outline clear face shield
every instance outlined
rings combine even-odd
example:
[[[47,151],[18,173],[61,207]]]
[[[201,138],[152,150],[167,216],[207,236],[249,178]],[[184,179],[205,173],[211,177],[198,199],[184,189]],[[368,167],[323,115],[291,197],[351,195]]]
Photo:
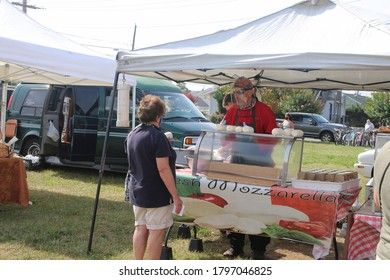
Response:
[[[246,108],[250,106],[251,106],[254,93],[254,88],[250,89],[248,89],[234,88],[233,91],[236,104],[242,109],[242,108]]]

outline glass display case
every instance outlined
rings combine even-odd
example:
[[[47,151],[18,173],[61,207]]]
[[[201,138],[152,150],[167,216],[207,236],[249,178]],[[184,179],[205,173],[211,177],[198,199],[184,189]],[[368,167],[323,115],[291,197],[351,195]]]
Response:
[[[203,174],[210,179],[222,180],[264,186],[286,186],[291,183],[291,178],[295,178],[300,170],[301,172],[303,145],[303,137],[279,136],[265,134],[247,133],[239,133],[227,131],[203,131],[198,140],[195,149],[193,157],[188,157],[188,164],[192,171],[192,175]]]

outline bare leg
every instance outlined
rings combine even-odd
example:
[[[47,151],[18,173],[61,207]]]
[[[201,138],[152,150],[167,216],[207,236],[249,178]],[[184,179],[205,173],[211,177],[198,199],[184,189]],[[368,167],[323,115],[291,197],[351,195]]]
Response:
[[[149,230],[149,237],[147,243],[147,249],[148,259],[153,260],[159,260],[161,255],[163,239],[164,235],[165,229],[161,229],[163,230]]]
[[[133,246],[134,256],[136,260],[142,260],[144,257],[146,249],[146,247],[148,239],[148,234],[149,232],[145,225],[139,225],[141,226],[136,226],[135,229],[133,236]]]

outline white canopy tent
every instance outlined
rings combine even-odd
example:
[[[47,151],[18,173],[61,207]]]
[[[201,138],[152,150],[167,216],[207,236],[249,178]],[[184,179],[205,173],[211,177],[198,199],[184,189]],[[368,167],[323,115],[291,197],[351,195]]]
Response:
[[[39,24],[14,7],[7,0],[0,0],[0,79],[3,83],[3,92],[7,93],[7,83],[12,82],[46,83],[72,85],[111,85],[114,78],[116,64],[115,59],[105,56],[78,44]],[[101,168],[98,180],[98,191],[100,188],[103,174],[107,143],[110,127],[110,123],[108,123],[106,133],[106,139],[104,143]],[[5,119],[6,94],[2,94],[2,98],[1,119],[2,131],[4,131]],[[136,79],[130,76],[126,78],[126,83],[136,86]],[[111,98],[110,120],[112,114],[114,102]],[[94,216],[96,214],[97,204],[98,198],[95,204]]]
[[[239,76],[246,76],[252,78],[260,78],[260,86],[300,88],[374,90],[390,90],[390,2],[385,0],[312,0],[310,1],[288,1],[287,7],[239,27],[196,38],[169,43],[129,52],[120,52],[117,56],[117,73],[125,73],[135,75],[164,78],[179,82],[190,82],[223,85],[231,83]],[[263,1],[265,5],[270,5],[268,1]]]
[[[119,52],[117,56],[117,67],[114,82],[114,89],[116,88],[120,74],[126,74],[162,78],[180,82],[204,83],[222,85],[233,83],[237,77],[244,76],[260,82],[260,86],[298,88],[372,90],[390,90],[390,0],[310,0],[308,1],[286,1],[286,7],[239,27],[191,39],[179,41],[128,52]],[[260,0],[266,5],[272,5],[269,0]]]
[[[26,15],[21,11],[5,0],[0,0],[0,81],[3,81],[3,92],[7,92],[7,83],[12,82],[49,83],[76,85],[111,85],[114,78],[115,68],[115,59],[108,57],[82,46],[39,24]],[[6,94],[2,95],[1,119],[2,131],[4,131],[5,119]]]

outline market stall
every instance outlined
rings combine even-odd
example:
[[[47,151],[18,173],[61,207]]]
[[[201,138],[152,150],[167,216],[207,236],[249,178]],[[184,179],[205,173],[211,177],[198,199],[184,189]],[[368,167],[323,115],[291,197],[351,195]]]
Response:
[[[183,216],[175,216],[176,222],[199,226],[251,234],[265,234],[275,238],[284,238],[313,244],[313,256],[317,259],[327,256],[335,233],[336,222],[345,217],[360,191],[359,179],[348,177],[346,171],[315,170],[301,171],[303,144],[303,138],[283,135],[270,135],[250,133],[239,133],[227,131],[205,131],[198,140],[194,155],[189,157],[189,168],[177,170],[177,186],[185,206]],[[334,178],[344,178],[339,181]],[[348,176],[356,176],[352,173]]]
[[[249,78],[256,84],[268,87],[321,89],[380,90],[388,89],[390,68],[388,47],[390,40],[389,31],[389,18],[384,9],[388,2],[381,0],[343,1],[322,0],[318,1],[296,1],[289,3],[283,8],[270,14],[264,15],[253,21],[238,27],[190,39],[163,44],[129,52],[119,52],[116,59],[117,64],[111,100],[118,88],[119,77],[132,75],[167,79],[179,83],[188,82],[217,85],[221,86],[232,84],[237,77],[244,76]],[[100,188],[100,178],[99,178],[90,238],[91,244]],[[343,200],[337,199],[337,214],[345,213],[341,206]],[[102,162],[104,161],[107,145],[103,145]],[[337,196],[347,191],[347,190],[331,192]],[[107,140],[109,133],[109,126],[105,135]],[[99,175],[104,173],[104,164]],[[372,41],[379,42],[372,45]],[[350,198],[356,196],[355,192]],[[195,176],[207,176],[198,174]]]

